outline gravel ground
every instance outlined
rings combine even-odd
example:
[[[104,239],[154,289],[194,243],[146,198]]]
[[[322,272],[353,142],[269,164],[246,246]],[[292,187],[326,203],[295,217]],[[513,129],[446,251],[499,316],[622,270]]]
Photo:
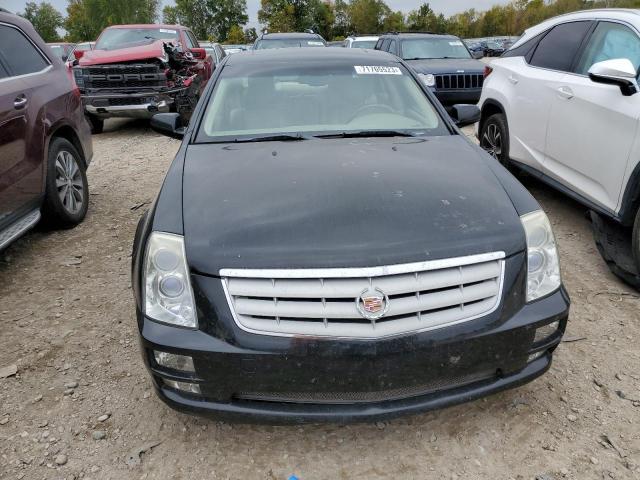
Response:
[[[294,473],[302,480],[321,479],[443,478],[538,479],[640,478],[640,331],[638,294],[612,276],[596,251],[583,207],[534,181],[526,183],[551,217],[560,248],[564,279],[573,301],[566,340],[556,352],[554,364],[547,374],[528,385],[478,401],[440,411],[377,424],[277,427],[226,424],[183,415],[170,410],[155,397],[140,357],[129,276],[131,244],[136,223],[157,191],[179,143],[150,132],[143,122],[111,121],[104,134],[94,137],[95,159],[89,171],[91,202],[87,220],[73,231],[32,231],[0,255],[0,370],[16,364],[18,373],[0,380],[0,479],[286,479]]]

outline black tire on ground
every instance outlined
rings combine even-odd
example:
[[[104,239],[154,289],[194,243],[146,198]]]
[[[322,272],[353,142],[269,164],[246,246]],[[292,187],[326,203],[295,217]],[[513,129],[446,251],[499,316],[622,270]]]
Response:
[[[82,222],[87,212],[89,200],[89,193],[84,161],[75,147],[67,140],[63,138],[53,138],[50,144],[47,162],[45,199],[42,210],[45,223],[52,228],[70,228]]]
[[[640,272],[640,207],[636,214],[632,234],[632,251],[634,258],[636,266],[637,271]]]
[[[92,134],[99,134],[103,132],[104,126],[104,119],[102,119],[93,115],[87,114],[86,117],[90,125]]]
[[[602,257],[611,271],[625,282],[637,289],[640,289],[640,274],[632,250],[632,236],[630,230],[610,220],[603,217],[595,212],[591,211],[590,214],[594,239],[597,247]]]
[[[500,162],[505,167],[509,166],[509,137],[507,121],[505,115],[501,113],[497,113],[488,117],[481,125],[479,134],[480,146],[486,151]]]

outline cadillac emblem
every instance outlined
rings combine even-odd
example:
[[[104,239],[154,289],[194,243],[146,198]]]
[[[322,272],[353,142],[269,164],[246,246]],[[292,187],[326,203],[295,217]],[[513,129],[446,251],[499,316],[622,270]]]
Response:
[[[355,300],[357,309],[363,318],[374,321],[381,318],[389,311],[389,300],[387,295],[380,289],[376,287],[375,289],[368,288],[362,291],[360,295]]]

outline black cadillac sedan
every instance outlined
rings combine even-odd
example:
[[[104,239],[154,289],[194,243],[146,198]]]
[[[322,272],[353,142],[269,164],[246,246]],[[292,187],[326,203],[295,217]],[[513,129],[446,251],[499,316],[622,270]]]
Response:
[[[137,227],[133,256],[133,282],[143,356],[159,397],[174,409],[243,422],[371,421],[460,403],[533,380],[547,370],[566,325],[570,300],[562,285],[554,237],[548,219],[532,196],[497,162],[464,136],[457,127],[478,119],[476,106],[457,105],[451,119],[420,79],[398,57],[372,50],[304,48],[256,51],[229,56],[221,63],[187,126],[180,125],[178,114],[157,114],[151,126],[169,135],[185,137],[152,207]]]

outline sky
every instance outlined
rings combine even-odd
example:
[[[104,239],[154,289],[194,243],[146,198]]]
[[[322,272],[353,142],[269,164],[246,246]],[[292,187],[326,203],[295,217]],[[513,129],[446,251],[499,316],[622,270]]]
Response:
[[[438,13],[442,13],[448,16],[472,8],[479,10],[485,10],[496,4],[506,4],[510,0],[427,0],[433,10]],[[392,10],[400,10],[406,13],[411,10],[415,9],[423,3],[423,0],[385,0]],[[24,11],[25,5],[27,0],[0,0],[0,6],[12,12],[19,12]],[[247,0],[247,7],[250,20],[249,25],[258,27],[257,14],[260,4],[260,0]],[[67,0],[47,0],[64,15],[66,15]],[[173,4],[173,0],[161,0],[162,5],[169,5]]]

